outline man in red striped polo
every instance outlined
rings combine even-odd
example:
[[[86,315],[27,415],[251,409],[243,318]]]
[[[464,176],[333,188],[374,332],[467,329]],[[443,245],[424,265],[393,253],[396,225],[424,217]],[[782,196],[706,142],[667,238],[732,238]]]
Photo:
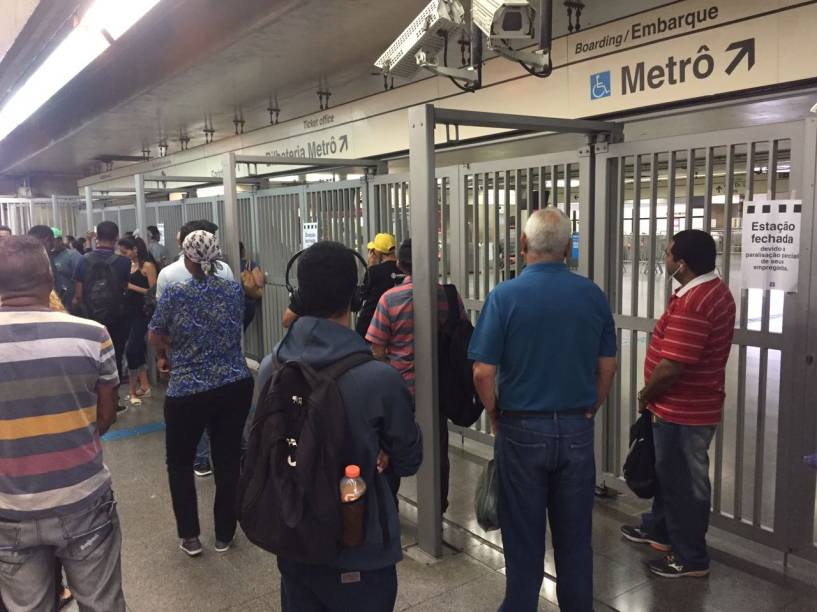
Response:
[[[646,355],[644,372],[645,386],[638,394],[639,410],[652,412],[658,486],[651,512],[644,515],[640,527],[622,526],[622,534],[630,541],[648,544],[657,550],[669,553],[665,557],[648,563],[651,572],[662,577],[700,577],[708,575],[710,562],[705,541],[711,505],[708,449],[721,418],[725,394],[725,369],[731,349],[735,319],[735,303],[729,288],[716,274],[716,244],[708,233],[698,230],[685,230],[675,235],[665,251],[665,270],[682,285],[673,295],[663,315],[657,323]]]

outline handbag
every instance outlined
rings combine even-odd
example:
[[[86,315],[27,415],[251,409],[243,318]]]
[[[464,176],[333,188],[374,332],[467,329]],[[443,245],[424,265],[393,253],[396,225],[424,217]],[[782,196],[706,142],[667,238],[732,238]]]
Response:
[[[645,410],[630,429],[630,447],[623,468],[624,478],[629,488],[640,498],[647,499],[654,497],[657,486],[657,477],[655,467],[655,451],[652,427],[652,414]]]
[[[497,509],[498,507],[498,487],[496,471],[495,460],[491,459],[484,467],[478,482],[475,497],[475,508],[478,523],[483,530],[488,531],[500,529]]]

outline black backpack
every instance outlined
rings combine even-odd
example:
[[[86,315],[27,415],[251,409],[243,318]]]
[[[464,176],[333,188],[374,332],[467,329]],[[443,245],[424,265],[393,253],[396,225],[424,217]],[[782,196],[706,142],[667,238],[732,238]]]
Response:
[[[237,505],[238,519],[248,539],[261,548],[287,559],[305,563],[326,563],[335,560],[341,549],[341,508],[339,484],[349,459],[350,438],[346,411],[337,383],[338,378],[350,369],[372,360],[370,353],[354,353],[319,371],[300,361],[289,361],[277,369],[262,391],[251,430],[238,488]]]
[[[126,287],[117,276],[112,264],[121,256],[114,254],[107,257],[96,252],[92,252],[86,255],[88,266],[83,284],[83,296],[84,316],[107,326],[115,322],[123,315],[124,309]]]
[[[644,411],[630,429],[630,447],[623,468],[625,480],[630,489],[640,498],[648,499],[654,497],[657,483],[657,478],[655,468],[655,452],[650,411]]]
[[[473,361],[468,358],[468,347],[474,328],[469,319],[459,316],[459,303],[457,297],[457,291],[454,285],[444,285],[448,308],[448,319],[438,332],[438,383],[440,408],[449,420],[458,426],[469,427],[478,420],[483,410],[483,406],[476,392],[473,381]]]

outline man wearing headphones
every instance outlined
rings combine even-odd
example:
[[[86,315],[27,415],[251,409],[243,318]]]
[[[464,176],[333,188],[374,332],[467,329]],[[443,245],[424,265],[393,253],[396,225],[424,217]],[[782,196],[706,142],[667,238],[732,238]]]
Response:
[[[414,475],[422,462],[422,436],[414,417],[411,396],[400,376],[393,368],[371,359],[349,369],[337,379],[347,416],[351,451],[358,459],[361,475],[367,487],[365,541],[359,546],[343,549],[335,561],[322,565],[306,564],[278,556],[282,585],[282,609],[286,612],[317,609],[336,611],[381,611],[394,609],[397,591],[396,563],[402,558],[399,518],[383,471],[385,466],[382,449],[388,449],[391,470],[401,476]],[[351,311],[360,306],[357,254],[338,242],[321,241],[311,246],[291,260],[287,270],[297,258],[297,289],[287,282],[299,316],[292,323],[286,336],[263,361],[259,372],[258,385],[263,389],[281,362],[302,361],[319,371],[353,354],[371,355],[369,345],[350,328]]]

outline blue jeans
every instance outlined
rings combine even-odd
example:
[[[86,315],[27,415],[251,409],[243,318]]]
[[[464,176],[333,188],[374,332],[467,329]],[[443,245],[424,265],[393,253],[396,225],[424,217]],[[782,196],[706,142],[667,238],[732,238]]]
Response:
[[[397,578],[395,565],[380,569],[365,571],[350,571],[323,565],[310,565],[286,560],[278,557],[277,561],[281,576],[281,599],[283,612],[344,612],[353,610],[357,612],[386,612],[394,609],[397,593]]]
[[[538,414],[524,417],[501,414],[495,446],[499,498],[498,511],[506,564],[506,593],[500,611],[511,612],[534,611],[538,609],[540,588],[543,582],[547,519],[550,519],[557,576],[557,594],[561,610],[568,612],[591,612],[593,608],[593,556],[591,544],[595,478],[593,421],[582,415],[566,415],[559,417]]]
[[[711,486],[709,478],[709,462],[708,449],[715,432],[716,426],[688,426],[659,421],[653,423],[653,433],[656,456],[656,469],[658,485],[651,512],[642,516],[642,528],[655,540],[669,544],[674,554],[685,565],[695,568],[708,568],[710,559],[707,551],[705,538],[709,522],[711,502]]]

